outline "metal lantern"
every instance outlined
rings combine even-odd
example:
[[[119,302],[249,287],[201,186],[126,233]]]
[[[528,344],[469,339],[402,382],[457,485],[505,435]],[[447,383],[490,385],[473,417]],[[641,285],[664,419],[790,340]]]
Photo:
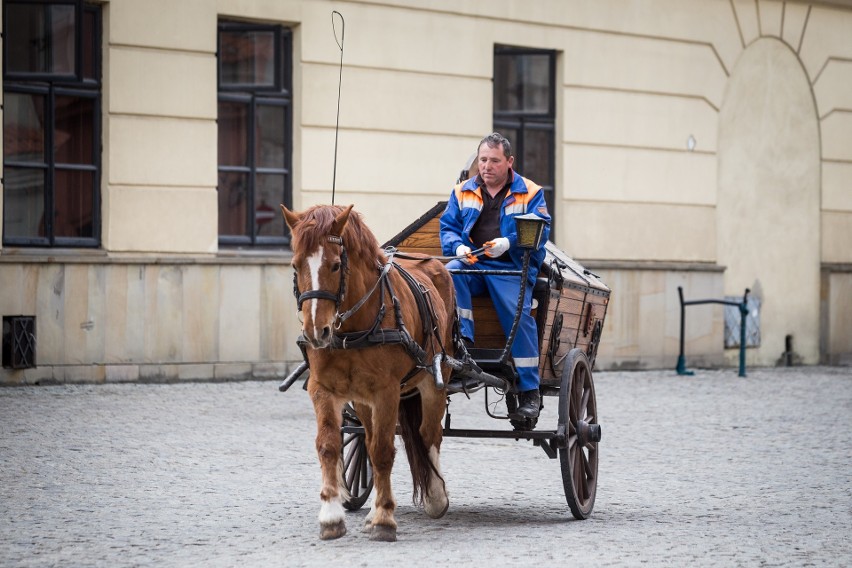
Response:
[[[540,248],[546,222],[543,218],[531,213],[515,217],[518,239],[518,245],[522,248],[535,250]]]

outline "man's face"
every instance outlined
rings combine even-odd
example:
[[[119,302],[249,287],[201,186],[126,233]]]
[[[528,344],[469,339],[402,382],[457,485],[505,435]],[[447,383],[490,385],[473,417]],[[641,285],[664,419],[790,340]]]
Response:
[[[479,174],[489,187],[503,186],[507,182],[508,171],[511,167],[514,160],[513,155],[508,158],[504,157],[502,146],[490,147],[485,143],[480,145],[478,153],[478,162]]]

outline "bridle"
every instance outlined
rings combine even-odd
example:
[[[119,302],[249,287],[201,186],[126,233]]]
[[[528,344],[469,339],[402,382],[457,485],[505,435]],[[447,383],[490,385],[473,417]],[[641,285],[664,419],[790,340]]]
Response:
[[[348,269],[348,258],[341,236],[330,235],[325,238],[325,241],[341,246],[340,261],[340,280],[337,293],[332,293],[326,290],[316,289],[300,292],[298,285],[298,275],[294,270],[293,281],[293,289],[297,302],[298,310],[301,311],[303,303],[307,300],[314,299],[319,299],[328,300],[334,302],[339,316],[339,310],[345,297],[346,277]]]

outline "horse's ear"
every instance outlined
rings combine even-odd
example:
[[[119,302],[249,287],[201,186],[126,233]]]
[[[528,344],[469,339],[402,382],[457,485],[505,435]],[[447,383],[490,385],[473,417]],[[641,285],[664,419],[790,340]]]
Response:
[[[294,212],[289,210],[282,204],[280,205],[285,221],[291,230],[292,230],[299,221],[300,220],[300,216]]]
[[[343,233],[344,228],[347,222],[351,212],[354,205],[355,204],[351,204],[342,210],[335,218],[332,228],[332,232],[334,235],[341,236]]]

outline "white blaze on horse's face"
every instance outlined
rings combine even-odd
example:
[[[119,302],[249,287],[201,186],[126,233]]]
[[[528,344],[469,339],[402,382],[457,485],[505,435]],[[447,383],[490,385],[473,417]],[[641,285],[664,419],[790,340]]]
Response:
[[[302,293],[310,291],[322,291],[334,295],[338,294],[340,283],[340,259],[329,249],[328,245],[320,245],[315,251],[305,256],[301,264],[300,275],[304,275],[300,280],[299,288]],[[334,323],[337,311],[337,304],[329,298],[310,298],[302,303],[302,330],[305,338],[313,348],[319,349],[327,347],[331,344]]]
[[[311,286],[313,290],[319,289],[320,286],[319,273],[323,260],[323,248],[321,245],[314,253],[307,258],[307,262],[311,280]],[[317,337],[316,322],[316,316],[318,299],[315,298],[310,300],[311,322],[314,324],[313,327],[314,336]]]

